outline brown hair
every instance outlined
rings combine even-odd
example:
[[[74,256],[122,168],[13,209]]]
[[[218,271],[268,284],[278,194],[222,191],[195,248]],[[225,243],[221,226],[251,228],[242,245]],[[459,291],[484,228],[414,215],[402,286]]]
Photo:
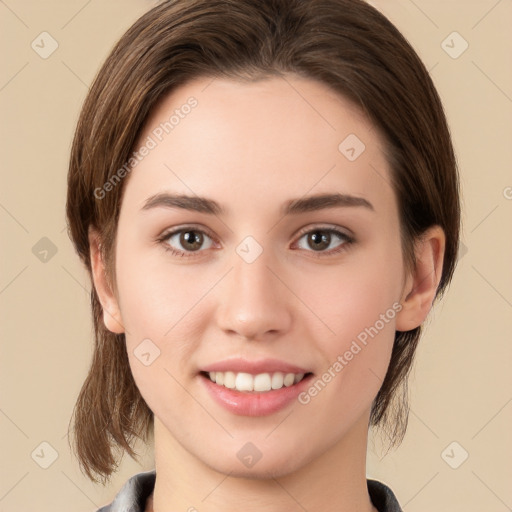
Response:
[[[413,265],[413,241],[430,226],[439,225],[445,231],[446,243],[442,275],[436,298],[446,288],[454,271],[458,249],[460,212],[457,168],[449,131],[440,99],[425,67],[406,39],[381,13],[361,0],[172,0],[161,3],[137,20],[115,46],[97,75],[82,108],[71,151],[66,209],[70,236],[80,257],[91,275],[88,229],[92,225],[100,234],[109,279],[115,288],[114,250],[123,186],[122,182],[99,199],[95,194],[128,160],[149,113],[166,94],[194,78],[205,76],[250,80],[291,73],[318,80],[358,105],[383,135],[400,213],[404,260]],[[130,444],[138,438],[146,441],[153,422],[153,414],[141,396],[130,371],[124,336],[107,331],[103,323],[101,305],[93,285],[91,296],[95,341],[93,360],[73,411],[75,452],[88,477],[94,481],[94,472],[105,482],[118,465],[112,449],[126,450],[132,457],[136,455]],[[396,332],[390,364],[384,381],[372,405],[370,424],[386,430],[392,446],[402,441],[407,423],[407,379],[420,335],[420,327],[407,332]]]

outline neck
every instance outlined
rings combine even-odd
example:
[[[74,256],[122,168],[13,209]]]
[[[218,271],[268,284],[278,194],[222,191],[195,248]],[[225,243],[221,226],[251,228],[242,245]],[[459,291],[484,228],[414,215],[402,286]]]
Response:
[[[155,467],[157,476],[154,491],[147,505],[146,512],[166,512],[170,510],[213,512],[220,510],[227,512],[243,511],[291,512],[379,512],[372,504],[368,493],[366,480],[367,416],[335,445],[319,456],[290,473],[284,475],[253,478],[235,476],[217,471],[184,449],[155,416]]]

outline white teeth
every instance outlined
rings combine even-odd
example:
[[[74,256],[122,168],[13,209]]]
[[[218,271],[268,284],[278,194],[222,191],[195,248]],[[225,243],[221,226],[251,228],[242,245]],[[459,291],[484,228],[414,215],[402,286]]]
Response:
[[[259,392],[269,391],[272,389],[271,382],[271,376],[267,372],[263,374],[259,374],[253,377],[253,390]]]
[[[285,374],[281,372],[269,373],[265,373],[254,375],[242,372],[237,373],[228,371],[229,372],[209,372],[209,377],[212,382],[230,389],[235,389],[239,391],[246,391],[265,392],[280,389],[283,387],[289,387],[301,381],[304,377],[304,373],[298,374],[291,373]]]
[[[283,373],[279,372],[277,372],[273,374],[271,383],[272,389],[279,389],[283,387],[284,383],[284,377]]]
[[[236,376],[234,372],[225,372],[224,375],[224,386],[231,389],[234,389],[235,387]],[[222,372],[218,372],[216,373],[220,373]]]
[[[235,384],[235,388],[240,391],[253,391],[254,387],[254,380],[251,374],[245,373],[238,373],[236,377]]]

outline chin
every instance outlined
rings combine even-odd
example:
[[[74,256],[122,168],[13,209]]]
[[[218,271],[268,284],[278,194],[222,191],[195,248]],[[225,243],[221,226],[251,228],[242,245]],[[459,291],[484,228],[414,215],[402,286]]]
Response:
[[[265,454],[251,467],[245,467],[243,462],[235,458],[235,460],[226,461],[222,464],[218,464],[218,460],[211,464],[207,460],[202,460],[205,464],[215,471],[235,478],[257,480],[265,480],[283,477],[301,468],[301,462],[290,457],[286,458],[281,456],[281,460],[269,460],[269,458],[265,461]]]

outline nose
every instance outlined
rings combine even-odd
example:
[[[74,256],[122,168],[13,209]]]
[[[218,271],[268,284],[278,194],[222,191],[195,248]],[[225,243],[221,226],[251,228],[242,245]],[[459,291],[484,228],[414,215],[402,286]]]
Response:
[[[287,281],[284,270],[270,256],[270,251],[264,251],[253,262],[247,262],[236,253],[232,260],[233,268],[221,285],[218,296],[217,321],[218,326],[226,333],[232,336],[237,335],[247,340],[261,340],[279,336],[290,330],[292,321],[293,294],[287,286]]]

